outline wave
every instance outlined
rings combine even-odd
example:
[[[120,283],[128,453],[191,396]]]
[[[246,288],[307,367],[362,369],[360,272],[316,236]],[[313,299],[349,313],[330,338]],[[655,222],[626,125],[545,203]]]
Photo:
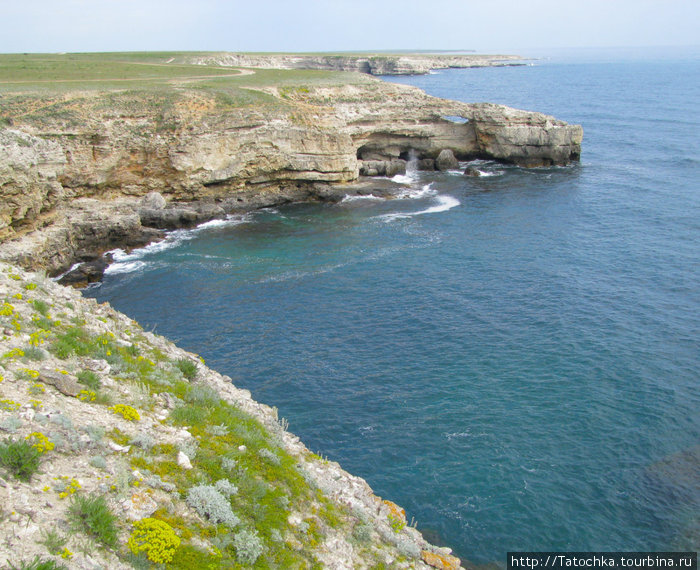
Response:
[[[137,260],[137,261],[120,262],[112,264],[105,269],[105,275],[118,274],[130,273],[138,270],[147,265],[147,263],[142,261]]]
[[[418,189],[416,188],[407,189],[403,190],[395,196],[398,199],[418,199],[437,194],[433,188],[433,184],[432,182],[426,185],[425,185]]]
[[[416,171],[410,170],[403,174],[397,174],[390,179],[394,182],[402,184],[412,184],[416,182],[418,177]]]
[[[142,260],[149,255],[178,247],[184,242],[194,238],[203,231],[242,224],[250,221],[250,215],[230,215],[223,219],[217,219],[202,223],[192,229],[181,229],[168,232],[163,240],[152,243],[142,248],[135,249],[128,253],[121,249],[117,249],[107,252],[114,260],[105,271],[105,275],[130,273],[141,269],[147,266],[149,262]]]
[[[415,212],[386,214],[378,217],[388,222],[398,219],[405,219],[420,215],[443,212],[451,209],[461,204],[461,202],[455,198],[450,196],[437,196],[436,199],[438,203],[436,205],[420,211]]]
[[[381,197],[372,194],[367,195],[345,195],[341,202],[341,203],[345,203],[357,201],[369,200],[380,201],[385,199]]]

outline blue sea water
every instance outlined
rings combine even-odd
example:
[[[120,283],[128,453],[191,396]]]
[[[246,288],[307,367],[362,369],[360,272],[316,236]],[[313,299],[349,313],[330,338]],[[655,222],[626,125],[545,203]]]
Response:
[[[432,94],[467,101],[490,101],[545,112],[585,127],[581,163],[567,167],[528,170],[481,161],[475,165],[489,176],[468,179],[459,173],[422,173],[406,178],[406,197],[398,200],[348,200],[336,205],[304,204],[266,210],[187,233],[174,233],[166,244],[121,259],[99,287],[86,291],[198,354],[259,400],[277,407],[306,445],[367,480],[377,493],[402,505],[430,539],[450,545],[457,554],[478,563],[504,563],[507,550],[697,550],[700,545],[700,119],[700,61],[698,49],[675,53],[581,53],[538,60],[526,67],[442,71],[428,76],[386,79],[419,86]]]

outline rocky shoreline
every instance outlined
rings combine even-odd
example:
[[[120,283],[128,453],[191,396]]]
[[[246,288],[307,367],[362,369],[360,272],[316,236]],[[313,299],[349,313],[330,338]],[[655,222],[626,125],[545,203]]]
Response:
[[[404,172],[410,159],[425,169],[450,167],[460,160],[487,158],[528,167],[560,165],[579,160],[582,128],[545,115],[486,103],[468,104],[428,96],[418,89],[367,78],[357,83],[312,86],[269,86],[256,88],[265,102],[251,105],[227,105],[217,93],[185,88],[174,90],[168,104],[153,104],[151,92],[100,93],[70,92],[51,102],[52,114],[28,115],[27,108],[42,102],[26,97],[8,100],[12,125],[0,131],[0,258],[54,276],[65,272],[75,263],[97,261],[102,253],[111,249],[139,247],[159,238],[162,229],[190,226],[225,215],[278,204],[310,200],[332,200],[351,192],[361,176],[389,176]],[[169,207],[148,208],[140,203],[151,192],[161,193]]]

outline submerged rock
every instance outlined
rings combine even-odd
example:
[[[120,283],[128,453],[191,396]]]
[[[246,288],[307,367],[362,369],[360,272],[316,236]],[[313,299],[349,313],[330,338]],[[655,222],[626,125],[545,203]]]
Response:
[[[480,177],[482,176],[482,172],[476,168],[472,166],[470,166],[465,169],[464,175],[470,177]]]

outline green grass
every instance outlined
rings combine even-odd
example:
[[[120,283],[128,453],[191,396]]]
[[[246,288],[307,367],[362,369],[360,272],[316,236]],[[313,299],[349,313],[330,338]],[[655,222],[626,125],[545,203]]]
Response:
[[[7,438],[0,446],[0,465],[21,481],[28,482],[38,470],[40,461],[40,452],[25,440],[15,441]]]
[[[237,75],[236,68],[191,64],[186,62],[200,53],[150,52],[127,53],[20,54],[0,54],[0,90],[7,93],[35,91],[52,92],[137,89],[170,86],[181,84],[207,86],[206,80],[218,79],[215,87],[226,85],[233,87],[258,87],[285,83],[316,82],[345,83],[349,81],[359,81],[360,77],[350,78],[359,74],[306,70],[255,70],[254,75]]]
[[[58,563],[50,559],[41,559],[38,555],[31,561],[25,561],[21,562],[16,565],[9,561],[7,562],[9,570],[69,570],[66,566]]]
[[[98,390],[101,386],[101,382],[97,374],[91,371],[87,370],[83,370],[77,374],[77,378],[78,382],[84,385],[93,390]]]
[[[190,360],[186,358],[182,358],[177,361],[177,366],[180,370],[185,378],[189,380],[193,380],[197,374],[197,365]]]
[[[117,544],[118,530],[116,525],[117,517],[112,513],[103,496],[99,495],[87,495],[77,494],[72,497],[68,510],[68,518],[72,528],[89,536],[104,546],[113,547]]]

